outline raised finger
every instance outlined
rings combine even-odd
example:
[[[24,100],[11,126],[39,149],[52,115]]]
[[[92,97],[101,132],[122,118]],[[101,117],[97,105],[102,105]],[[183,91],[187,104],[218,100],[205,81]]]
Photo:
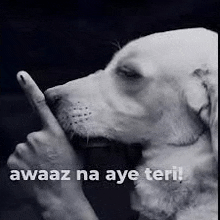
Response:
[[[44,126],[50,127],[52,129],[61,129],[56,119],[46,103],[44,94],[41,91],[38,87],[37,85],[27,72],[23,71],[19,71],[17,75],[17,79],[21,87],[25,93],[29,101],[35,110],[36,110],[40,117]]]

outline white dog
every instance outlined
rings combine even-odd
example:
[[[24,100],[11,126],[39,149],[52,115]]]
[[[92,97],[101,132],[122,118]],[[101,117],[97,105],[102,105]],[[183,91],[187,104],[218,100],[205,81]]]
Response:
[[[104,70],[99,71],[84,78],[72,81],[64,85],[54,87],[46,91],[46,97],[63,129],[72,139],[76,133],[83,138],[89,138],[101,137],[122,142],[127,144],[140,143],[143,147],[142,162],[137,168],[141,176],[135,183],[136,189],[132,197],[133,208],[140,212],[140,219],[163,220],[167,219],[188,220],[206,220],[217,219],[217,140],[218,118],[217,114],[218,102],[218,72],[217,59],[218,37],[216,33],[202,28],[194,28],[158,33],[132,41],[118,52]],[[144,171],[146,167],[163,170],[172,169],[172,166],[183,167],[183,181],[163,180],[159,181],[146,179]]]

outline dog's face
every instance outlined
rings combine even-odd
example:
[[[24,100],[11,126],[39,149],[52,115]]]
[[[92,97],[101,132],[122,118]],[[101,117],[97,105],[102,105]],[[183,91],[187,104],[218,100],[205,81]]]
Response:
[[[216,75],[213,75],[210,69],[215,69],[216,34],[210,31],[203,29],[187,29],[160,33],[141,38],[131,42],[118,52],[104,70],[101,70],[84,78],[72,81],[60,86],[49,89],[45,93],[48,102],[61,125],[71,139],[75,133],[76,134],[86,138],[97,137],[102,137],[119,141],[129,144],[136,143],[143,143],[149,141],[160,143],[169,143],[178,145],[185,144],[192,142],[200,135],[204,127],[204,122],[208,112],[209,100],[204,82],[206,75],[212,74],[215,82]]]

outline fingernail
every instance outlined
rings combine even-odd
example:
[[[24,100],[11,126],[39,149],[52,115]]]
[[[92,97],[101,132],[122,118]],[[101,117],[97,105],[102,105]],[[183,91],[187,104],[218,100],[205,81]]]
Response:
[[[26,84],[26,82],[23,76],[24,75],[20,75],[20,77],[23,83]]]

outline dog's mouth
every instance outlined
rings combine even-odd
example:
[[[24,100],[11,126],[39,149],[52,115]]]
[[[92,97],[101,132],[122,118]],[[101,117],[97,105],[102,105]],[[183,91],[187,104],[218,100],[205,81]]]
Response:
[[[142,148],[141,144],[131,144],[129,145],[115,140],[111,140],[104,137],[90,137],[89,140],[86,138],[78,135],[74,135],[70,140],[70,142],[75,150],[84,157],[89,155],[91,155],[87,153],[92,151],[89,150],[100,148],[101,152],[105,155],[103,155],[104,158],[107,154],[110,158],[112,157],[112,153],[114,153],[114,155],[119,155],[123,162],[123,157],[129,167],[132,169],[138,165],[141,160],[142,156]]]
[[[82,149],[80,148],[86,148],[103,147],[107,147],[111,146],[111,145],[116,142],[114,140],[110,140],[104,137],[98,136],[100,137],[88,137],[88,138],[80,136],[80,135],[74,134],[71,138],[70,140],[71,144],[75,147],[74,148]]]

